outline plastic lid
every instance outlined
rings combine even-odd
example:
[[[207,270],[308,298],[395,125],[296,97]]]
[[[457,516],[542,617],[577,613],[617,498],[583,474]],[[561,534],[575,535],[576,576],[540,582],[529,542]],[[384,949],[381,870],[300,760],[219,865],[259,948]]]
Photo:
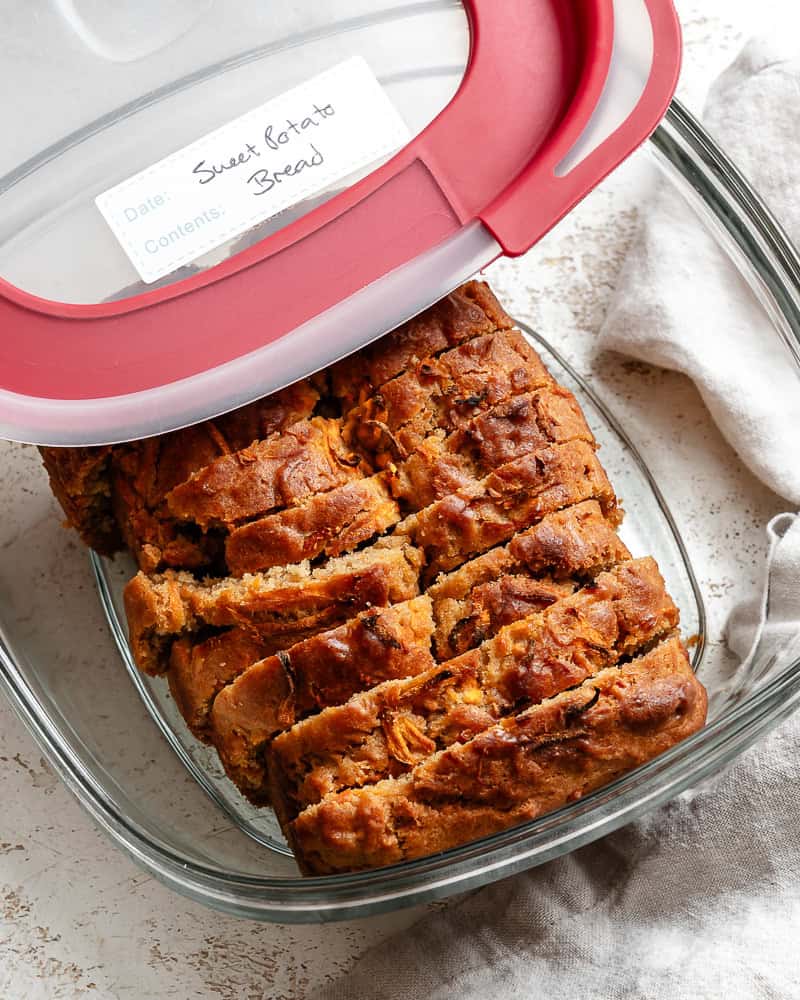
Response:
[[[680,58],[680,34],[671,0],[465,0],[463,11],[449,3],[396,1],[375,13],[369,1],[291,4],[277,24],[274,7],[244,3],[232,11],[208,0],[136,5],[132,23],[103,22],[103,4],[63,0],[56,20],[32,43],[23,12],[9,34],[38,47],[39,61],[60,54],[51,72],[59,75],[71,59],[85,70],[65,92],[41,82],[36,62],[8,60],[18,90],[29,94],[12,113],[44,134],[61,128],[56,103],[76,129],[10,171],[0,182],[5,221],[0,233],[0,377],[0,436],[47,444],[100,444],[141,437],[204,419],[264,395],[349,353],[424,308],[500,254],[523,254],[655,128],[675,90]],[[141,283],[93,202],[98,194],[267,99],[354,55],[366,59],[414,138],[369,173],[350,176],[150,286]],[[93,122],[74,121],[85,88],[103,111]]]

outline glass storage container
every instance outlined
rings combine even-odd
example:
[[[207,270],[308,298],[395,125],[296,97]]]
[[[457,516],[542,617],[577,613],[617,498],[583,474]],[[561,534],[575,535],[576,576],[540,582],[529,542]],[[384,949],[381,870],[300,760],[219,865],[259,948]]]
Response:
[[[189,737],[161,681],[139,676],[128,657],[119,597],[133,564],[123,557],[110,561],[87,554],[60,522],[42,470],[34,496],[20,494],[0,522],[0,685],[54,768],[101,828],[134,860],[169,886],[199,901],[246,917],[283,922],[345,919],[447,896],[510,875],[587,844],[713,775],[800,705],[800,635],[779,647],[761,647],[742,676],[718,642],[708,640],[705,605],[685,538],[693,516],[693,500],[677,486],[687,471],[686,428],[675,426],[674,477],[657,483],[648,447],[617,420],[614,394],[600,393],[561,354],[556,330],[532,331],[528,314],[515,316],[557,378],[575,392],[603,449],[603,461],[628,511],[621,534],[635,554],[653,553],[681,610],[683,633],[692,639],[695,665],[710,694],[709,723],[699,733],[631,774],[552,814],[498,835],[415,862],[354,875],[301,878],[269,812],[246,806],[208,750]],[[95,193],[266,98],[261,78],[268,67],[277,93],[300,79],[292,49],[256,44],[268,15],[257,5],[241,5],[245,14],[221,37],[213,37],[212,0],[177,0],[163,6],[163,16],[148,23],[109,22],[100,3],[54,0],[46,28],[64,42],[63,60],[80,65],[88,48],[101,68],[128,61],[133,72],[109,75],[90,117],[69,93],[63,97],[58,125],[33,118],[23,140],[31,157],[20,165],[1,153],[0,275],[40,295],[88,302],[135,293],[136,278],[93,207]],[[686,111],[675,102],[650,143],[657,160],[731,255],[760,301],[800,381],[800,260],[780,227],[727,157]],[[417,132],[451,100],[466,65],[468,46],[463,10],[450,2],[385,3],[378,17],[370,4],[350,0],[348,30],[335,36],[343,56],[368,48],[382,82]],[[323,25],[303,22],[299,4],[295,31],[311,55],[302,77],[325,67],[331,50]],[[2,476],[10,494],[39,458],[31,447],[0,442]],[[398,31],[414,41],[414,62],[396,65]],[[240,248],[233,245],[214,252],[201,268]],[[722,518],[712,544],[725,545]],[[421,36],[412,22],[424,16],[428,30]],[[753,524],[750,544],[760,545],[759,527]],[[164,115],[173,125],[172,135],[163,137]],[[110,172],[105,157],[111,148],[116,166]],[[58,567],[58,581],[41,584]],[[59,201],[64,184],[73,196]]]

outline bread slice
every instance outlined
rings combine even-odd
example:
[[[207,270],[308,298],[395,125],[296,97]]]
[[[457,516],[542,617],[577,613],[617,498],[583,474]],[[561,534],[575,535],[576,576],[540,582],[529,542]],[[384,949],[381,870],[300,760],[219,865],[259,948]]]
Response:
[[[513,324],[485,282],[470,281],[391,333],[333,366],[330,372],[331,391],[345,413],[371,396],[386,382],[422,361],[476,337],[502,329],[510,329]]]
[[[606,517],[614,524],[619,515],[614,493],[591,445],[583,441],[574,441],[538,450],[503,465],[482,480],[457,490],[420,511],[409,516],[396,527],[396,534],[406,536],[424,551],[426,564],[425,579],[430,582],[441,571],[455,568],[469,558],[508,540],[517,532],[525,529],[545,515],[588,499],[597,499]]]
[[[430,434],[440,429],[448,432],[465,425],[481,411],[490,409],[511,396],[555,383],[533,349],[518,331],[511,330],[480,336],[436,358],[429,358],[383,385],[379,392],[347,414],[344,424],[344,439],[373,457],[379,467],[406,457]]]
[[[437,606],[438,611],[435,644],[437,661],[447,660],[479,645],[505,625],[545,609],[558,600],[571,594],[576,588],[574,581],[541,579],[529,576],[521,569],[519,573],[500,574],[495,578],[475,586],[462,601],[442,601]]]
[[[285,431],[293,425],[311,416],[319,400],[319,394],[308,380],[303,380],[275,394],[219,417],[160,436],[114,447],[114,462],[117,472],[124,476],[141,504],[148,510],[156,510],[170,491],[190,479],[192,475],[211,464],[220,457],[233,454],[257,441]]]
[[[233,530],[225,541],[225,558],[230,573],[235,576],[262,571],[277,565],[293,563],[322,556],[333,557],[349,552],[395,525],[401,518],[398,504],[391,496],[386,473],[381,473],[371,477],[348,482],[325,493],[314,495],[300,504],[249,523]]]
[[[309,638],[251,666],[215,697],[209,718],[209,732],[227,772],[242,792],[260,805],[268,801],[263,751],[271,738],[311,712],[347,700],[352,694],[391,678],[412,676],[432,667],[431,636],[433,627],[431,601],[426,595],[385,608],[370,609],[338,628]]]
[[[170,691],[175,702],[192,733],[201,740],[207,740],[208,715],[216,695],[249,667],[274,651],[275,642],[245,628],[234,627],[199,641],[187,636],[178,639],[171,647],[168,675]]]
[[[334,791],[368,784],[406,772],[423,758],[454,743],[469,739],[504,715],[582,682],[586,677],[633,654],[674,630],[679,616],[652,558],[630,561],[599,577],[592,585],[538,613],[509,625],[481,646],[409,680],[390,681],[301,723],[273,742],[276,811],[285,819]]]
[[[65,448],[41,447],[39,451],[49,478],[50,488],[61,506],[66,518],[66,523],[77,531],[83,543],[103,555],[111,555],[122,547],[122,537],[113,513],[108,469],[112,450],[109,446],[99,447]]]
[[[455,469],[460,481],[474,488],[475,478],[507,456],[528,451],[534,444],[557,440],[581,439],[592,445],[594,440],[571,394],[559,389],[530,394],[488,413],[446,439],[433,437],[399,469],[400,493],[411,506],[425,505],[429,499],[451,491]],[[238,575],[321,555],[334,556],[350,550],[401,520],[398,506],[389,498],[386,474],[364,478],[307,499],[299,505],[233,529],[225,544],[226,561],[231,574]]]
[[[130,643],[135,662],[146,673],[160,673],[167,669],[172,642],[181,635],[200,631],[204,627],[250,626],[263,636],[284,636],[289,646],[294,635],[330,628],[368,607],[380,607],[418,595],[421,553],[402,539],[383,539],[368,549],[338,558],[314,569],[306,562],[240,578],[200,581],[189,573],[172,571],[150,576],[140,573],[126,586],[124,595]]]
[[[439,577],[428,589],[436,610],[434,645],[437,661],[447,660],[479,644],[499,628],[546,606],[575,589],[577,581],[587,582],[600,572],[630,558],[630,554],[596,501],[590,500],[548,515],[532,527],[516,535],[506,546],[490,550],[450,573]]]
[[[516,396],[475,417],[464,426],[448,435],[440,430],[430,435],[405,459],[398,458],[394,493],[410,509],[417,510],[478,479],[506,463],[549,445],[582,440],[595,447],[594,438],[573,395],[559,385]]]
[[[165,521],[156,513],[168,491],[220,455],[237,450],[311,415],[318,401],[318,393],[307,379],[285,389],[216,419],[140,442],[95,448],[39,448],[52,488],[64,511],[69,525],[76,529],[85,543],[102,554],[110,555],[127,545],[145,572],[171,565],[189,569],[208,564],[212,557],[197,540],[181,534],[170,518]]]
[[[205,535],[194,526],[179,524],[168,512],[162,495],[160,499],[148,500],[148,495],[157,497],[157,487],[146,480],[147,470],[156,467],[159,444],[158,439],[152,439],[129,451],[123,450],[115,452],[111,464],[112,503],[115,517],[121,529],[125,545],[134,556],[140,569],[145,572],[154,572],[167,568],[177,568],[200,571],[219,563],[223,550],[219,537]],[[197,432],[195,442],[207,440],[206,432]],[[206,449],[201,447],[197,450],[201,453]]]
[[[220,457],[167,494],[166,501],[169,514],[178,520],[198,525],[204,531],[214,527],[227,529],[276,509],[293,505],[314,494],[326,491],[363,476],[366,472],[361,460],[344,444],[338,421],[319,417],[293,424],[282,435],[274,435],[231,454]]]
[[[334,793],[302,812],[285,830],[302,871],[308,874],[329,874],[382,866],[433,854],[507,829],[567,805],[645,763],[702,728],[708,707],[705,691],[692,672],[685,649],[675,636],[631,663],[606,669],[574,688],[488,728],[465,743],[453,745],[427,758],[406,774],[366,787]]]

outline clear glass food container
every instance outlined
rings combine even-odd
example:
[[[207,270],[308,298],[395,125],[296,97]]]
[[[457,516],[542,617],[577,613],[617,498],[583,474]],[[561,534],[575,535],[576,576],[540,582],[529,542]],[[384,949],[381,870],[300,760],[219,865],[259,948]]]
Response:
[[[176,891],[234,914],[267,921],[306,922],[352,918],[452,895],[537,865],[587,844],[712,776],[800,705],[800,637],[758,649],[744,672],[735,670],[718,642],[708,642],[704,601],[684,539],[693,515],[693,499],[665,482],[661,490],[638,446],[615,417],[615,398],[601,398],[560,354],[551,330],[534,333],[525,314],[516,317],[558,379],[575,392],[602,447],[603,462],[628,511],[621,534],[634,553],[655,555],[682,614],[682,630],[692,641],[694,664],[710,693],[709,723],[694,736],[632,773],[559,811],[492,837],[410,863],[353,875],[301,878],[269,811],[250,808],[226,780],[212,753],[191,738],[174,709],[163,681],[138,675],[127,652],[119,594],[133,567],[125,557],[110,561],[87,555],[72,535],[62,530],[43,471],[34,495],[20,495],[0,524],[0,684],[57,773],[100,827],[137,863]],[[142,30],[103,35],[102,4],[54,3],[78,38],[109,61],[134,61],[173,46],[176,63],[145,61],[162,74],[142,101],[132,94],[110,93],[97,118],[87,123],[76,108],[65,140],[36,156],[37,135],[29,136],[33,159],[0,179],[0,203],[18,206],[0,229],[0,274],[23,284],[63,282],[60,293],[92,298],[124,294],[131,277],[118,250],[88,234],[80,267],[65,252],[65,233],[98,223],[87,209],[99,186],[109,186],[98,160],[75,187],[82,195],[57,205],[52,163],[61,163],[62,184],[83,144],[93,149],[147,132],[146,117],[166,108],[182,109],[173,147],[245,108],[258,88],[257,75],[274,55],[267,47],[246,47],[259,26],[246,20],[225,41],[226,50],[198,80],[182,75],[180,43],[212,2],[167,4],[163,19]],[[779,226],[736,168],[690,115],[675,102],[650,143],[656,159],[732,257],[760,301],[800,380],[800,259]],[[410,73],[385,71],[383,81],[401,106],[405,87],[425,91],[426,101],[408,98],[418,130],[445,105],[457,87],[466,59],[465,35],[455,28],[452,51],[443,53],[434,40]],[[351,35],[367,30],[376,59],[393,50],[388,40],[395,27],[391,3],[380,18],[353,15]],[[26,479],[38,456],[32,448],[0,443],[4,487]],[[197,96],[223,79],[231,83],[211,118],[196,111]],[[410,4],[447,20],[462,16],[455,3]],[[162,154],[160,149],[138,149],[133,170]],[[682,448],[675,448],[675,481],[680,481]],[[106,283],[97,289],[75,283],[97,281],[100,273]],[[57,566],[59,582],[41,585]],[[141,128],[122,128],[141,114]],[[676,443],[687,430],[675,426]],[[291,53],[278,54],[291,66]]]

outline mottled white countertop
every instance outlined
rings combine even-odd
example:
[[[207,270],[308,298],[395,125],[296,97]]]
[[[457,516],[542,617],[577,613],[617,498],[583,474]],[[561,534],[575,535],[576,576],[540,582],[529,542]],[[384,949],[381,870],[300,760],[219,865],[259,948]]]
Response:
[[[309,995],[316,985],[342,972],[365,947],[413,921],[421,910],[326,926],[261,925],[211,912],[172,893],[138,869],[100,833],[50,769],[10,707],[0,701],[0,996],[9,1000],[90,996],[109,998],[295,998]],[[613,401],[617,414],[637,430],[636,438],[660,481],[671,481],[675,456],[662,446],[676,419],[687,428],[680,465],[687,468],[694,456],[695,475],[677,486],[697,498],[697,517],[684,529],[708,604],[712,633],[718,634],[725,611],[735,599],[753,589],[762,552],[760,542],[710,547],[704,527],[709,517],[723,518],[730,538],[759,538],[755,530],[783,505],[745,471],[719,436],[691,384],[680,376],[593,355],[593,342],[636,223],[636,205],[646,190],[645,172],[635,156],[523,260],[497,264],[488,274],[505,305],[548,335],[580,370],[590,373],[600,394]],[[676,0],[685,30],[686,54],[680,94],[692,110],[700,109],[707,83],[728,63],[745,39],[789,8],[792,0]],[[43,474],[32,451],[13,455],[14,476],[0,476],[0,561],[16,509],[43,491]],[[39,585],[56,593],[58,566]]]

